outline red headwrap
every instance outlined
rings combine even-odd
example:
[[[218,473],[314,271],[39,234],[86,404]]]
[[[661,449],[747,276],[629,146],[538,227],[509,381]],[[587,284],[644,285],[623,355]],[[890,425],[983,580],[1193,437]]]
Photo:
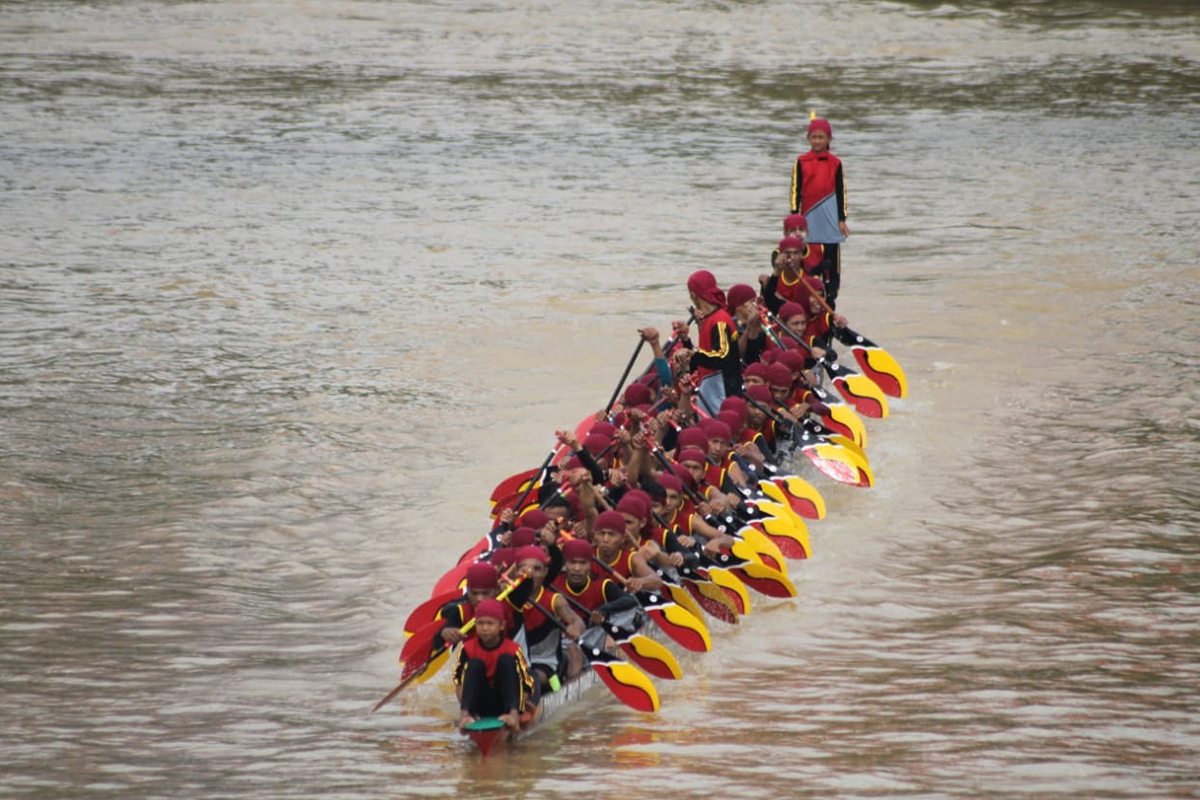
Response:
[[[787,250],[803,250],[805,246],[804,241],[798,237],[786,236],[780,240],[778,248],[780,252]]]
[[[747,403],[743,398],[732,395],[727,397],[721,402],[720,411],[724,411],[730,409],[744,413]]]
[[[678,476],[667,472],[662,472],[657,478],[657,482],[665,489],[682,494],[683,486],[682,482]]]
[[[625,521],[624,517],[620,512],[613,510],[602,512],[597,518],[595,524],[595,530],[600,531],[600,530],[615,531],[623,534],[625,531]]]
[[[786,365],[777,362],[769,367],[768,382],[769,385],[775,387],[783,387],[790,388],[793,382],[793,376],[791,371]]]
[[[508,620],[508,613],[504,603],[495,599],[490,598],[482,601],[474,607],[474,616],[476,619],[485,618],[489,618],[497,620],[506,625]]]
[[[797,228],[802,228],[807,229],[807,222],[805,217],[800,214],[793,214],[785,218],[783,222],[783,228],[785,233],[790,230]]]
[[[804,355],[796,350],[781,351],[777,359],[777,363],[785,365],[793,374],[801,372],[804,367],[806,359]]]
[[[706,464],[706,453],[698,448],[686,448],[679,453],[677,460],[681,463],[687,461],[693,461],[702,464]]]
[[[763,385],[753,385],[746,388],[745,393],[747,397],[761,405],[765,405],[769,408],[775,401],[768,387]]]
[[[761,362],[753,362],[745,367],[743,371],[743,377],[757,377],[764,380],[766,379],[768,365]]]
[[[707,433],[699,427],[689,427],[679,432],[677,436],[677,446],[680,450],[692,447],[696,447],[703,450],[707,450]]]
[[[518,564],[523,561],[528,560],[537,560],[544,564],[550,564],[550,557],[542,548],[536,545],[527,545],[516,550],[514,562]]]
[[[511,566],[514,562],[515,550],[510,547],[505,548],[499,548],[493,551],[490,562],[497,570],[504,570]]]
[[[708,270],[700,270],[693,273],[687,281],[687,289],[696,297],[720,307],[726,307],[726,298],[724,292],[719,288],[715,278]]]
[[[597,434],[611,438],[616,432],[616,426],[606,421],[598,420],[593,423],[588,431],[588,435]]]
[[[599,457],[602,452],[608,447],[611,442],[611,438],[594,433],[590,433],[582,442],[582,447],[594,457]]]
[[[732,442],[732,432],[729,425],[719,419],[705,420],[705,431],[710,439],[719,439],[727,444]]]
[[[466,574],[466,584],[468,589],[483,590],[497,589],[499,585],[499,574],[496,566],[487,562],[476,562],[469,567]]]
[[[801,316],[807,319],[808,315],[807,309],[799,303],[788,301],[783,304],[777,316],[782,322],[786,323],[794,317]]]
[[[563,544],[562,549],[564,560],[590,560],[592,553],[592,547],[590,543],[583,539],[571,539]]]
[[[830,123],[826,119],[820,118],[812,119],[806,132],[811,133],[815,131],[822,131],[832,138],[832,132]]]
[[[624,393],[624,400],[626,407],[634,407],[648,404],[653,402],[653,394],[649,387],[641,383],[635,382],[627,386]]]
[[[531,528],[537,531],[544,527],[550,520],[549,516],[545,512],[540,509],[531,509],[522,515],[518,522],[518,527],[526,527]]]
[[[535,545],[537,541],[537,531],[530,527],[518,527],[512,534],[510,538],[510,546],[519,549],[531,545]]]
[[[807,274],[803,276],[803,281],[805,285],[810,291],[812,293],[822,297],[824,296],[824,285],[820,277]]]
[[[726,424],[731,432],[737,432],[739,435],[745,427],[745,419],[744,412],[740,413],[732,409],[722,411],[717,415],[717,419]]]
[[[727,298],[727,309],[731,315],[742,304],[754,299],[758,294],[751,286],[744,284],[735,284],[728,289]]]

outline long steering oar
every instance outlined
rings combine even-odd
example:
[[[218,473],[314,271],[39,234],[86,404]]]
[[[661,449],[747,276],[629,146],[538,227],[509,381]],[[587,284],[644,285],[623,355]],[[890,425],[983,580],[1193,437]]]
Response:
[[[529,603],[539,610],[550,621],[559,628],[565,638],[577,641],[588,664],[601,679],[616,698],[629,707],[642,712],[652,713],[659,710],[660,704],[656,689],[646,675],[631,664],[620,660],[603,649],[605,633],[602,628],[597,628],[599,641],[584,641],[584,637],[574,640],[567,632],[567,628],[550,609],[531,599]]]

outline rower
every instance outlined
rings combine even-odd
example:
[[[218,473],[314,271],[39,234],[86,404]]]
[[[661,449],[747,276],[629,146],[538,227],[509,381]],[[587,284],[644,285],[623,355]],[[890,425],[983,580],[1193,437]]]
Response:
[[[475,616],[474,609],[481,603],[489,599],[495,598],[499,591],[499,573],[496,566],[490,563],[481,561],[471,565],[466,574],[466,593],[462,598],[452,601],[441,608],[438,613],[438,618],[445,620],[446,624],[441,630],[439,635],[447,644],[453,646],[463,641],[465,637],[460,629]]]
[[[594,577],[592,573],[593,565],[592,559],[593,549],[591,544],[581,539],[571,539],[564,543],[562,549],[564,559],[563,572],[553,581],[553,587],[573,605],[587,609],[588,615],[585,622],[590,625],[604,624],[612,614],[637,608],[637,600],[614,581],[605,577]]]
[[[611,509],[597,516],[593,538],[595,559],[615,574],[626,579],[625,588],[631,592],[660,590],[662,586],[662,579],[648,564],[643,556],[627,542],[625,515],[620,512]]]
[[[464,641],[454,673],[454,681],[460,705],[460,729],[484,716],[499,717],[512,731],[519,729],[520,715],[534,695],[534,684],[520,646],[505,634],[508,623],[508,611],[502,602],[491,598],[481,601],[475,608],[474,634]]]
[[[560,627],[547,617],[545,612],[551,612],[565,627],[567,636],[575,640],[584,632],[585,624],[556,591],[544,584],[551,558],[541,547],[532,545],[521,548],[516,554],[517,571],[527,576],[525,583],[531,587],[529,599],[521,609],[528,660],[542,688],[556,688],[561,678],[573,678],[583,670],[583,658],[578,646],[572,643],[564,647]]]

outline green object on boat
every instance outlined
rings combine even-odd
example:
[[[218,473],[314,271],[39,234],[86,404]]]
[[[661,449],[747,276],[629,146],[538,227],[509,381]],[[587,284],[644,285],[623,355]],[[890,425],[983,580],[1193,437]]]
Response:
[[[465,726],[464,730],[469,731],[484,731],[493,730],[504,727],[505,723],[497,717],[484,717],[470,723]]]

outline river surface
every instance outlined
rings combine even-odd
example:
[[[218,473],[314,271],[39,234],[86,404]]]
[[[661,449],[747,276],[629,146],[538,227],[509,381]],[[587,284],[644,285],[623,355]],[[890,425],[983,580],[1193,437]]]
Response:
[[[872,0],[500,3],[342,0],[0,2],[0,796],[25,799],[469,797],[1200,798],[1200,12],[1195,3],[1082,0],[879,2]],[[905,366],[911,395],[868,426],[876,488],[849,489],[796,465],[825,495],[829,517],[811,525],[814,558],[790,565],[800,595],[789,603],[763,599],[736,629],[713,621],[714,651],[680,655],[685,679],[659,686],[663,712],[641,717],[597,690],[502,758],[482,760],[453,732],[452,696],[445,673],[370,717],[366,711],[395,684],[403,619],[486,526],[490,488],[543,460],[554,432],[604,405],[636,343],[636,328],[685,316],[687,274],[707,267],[725,284],[754,281],[779,235],[792,167],[810,110],[830,118],[848,181],[851,226],[839,310]]]

